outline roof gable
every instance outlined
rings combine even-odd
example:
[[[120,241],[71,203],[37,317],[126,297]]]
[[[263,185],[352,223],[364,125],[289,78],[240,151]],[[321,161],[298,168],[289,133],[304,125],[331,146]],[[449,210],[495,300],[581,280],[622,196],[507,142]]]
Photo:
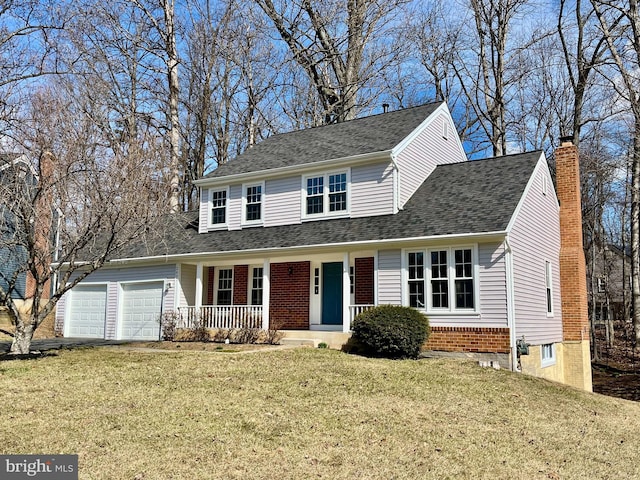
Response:
[[[233,160],[221,166],[203,178],[213,178],[308,164],[329,160],[391,150],[423,123],[443,102],[439,102],[356,119],[350,121],[274,135],[248,149]]]

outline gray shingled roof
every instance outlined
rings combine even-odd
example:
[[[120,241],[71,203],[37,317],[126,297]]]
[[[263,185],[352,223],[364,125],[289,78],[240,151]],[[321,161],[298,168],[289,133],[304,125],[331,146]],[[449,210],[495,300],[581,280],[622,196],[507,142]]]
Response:
[[[390,150],[397,145],[412,132],[443,103],[438,102],[424,105],[361,118],[345,122],[275,135],[257,144],[226,164],[221,165],[215,170],[203,178],[215,178],[230,175],[266,170],[288,166],[308,164],[320,161]]]
[[[335,244],[349,242],[388,240],[443,235],[484,233],[505,231],[542,152],[536,152],[438,166],[398,214],[363,218],[323,220],[292,225],[263,228],[251,228],[235,231],[220,231],[198,234],[197,212],[186,214],[170,227],[161,242],[144,242],[154,248],[145,247],[142,242],[129,247],[120,258],[137,258],[146,256],[224,252],[273,248]]]

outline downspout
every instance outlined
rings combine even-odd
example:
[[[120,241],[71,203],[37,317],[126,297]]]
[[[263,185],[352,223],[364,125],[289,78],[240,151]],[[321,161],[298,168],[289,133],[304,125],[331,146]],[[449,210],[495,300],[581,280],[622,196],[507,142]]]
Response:
[[[394,214],[403,209],[400,205],[400,170],[396,160],[396,154],[392,152],[390,155],[392,165],[394,169],[393,179],[394,183],[393,188],[394,192],[393,205]]]
[[[515,321],[514,285],[513,254],[508,235],[504,238],[505,252],[506,282],[507,317],[510,339],[511,361],[511,369],[515,372],[519,371],[518,364],[518,359],[516,342]]]

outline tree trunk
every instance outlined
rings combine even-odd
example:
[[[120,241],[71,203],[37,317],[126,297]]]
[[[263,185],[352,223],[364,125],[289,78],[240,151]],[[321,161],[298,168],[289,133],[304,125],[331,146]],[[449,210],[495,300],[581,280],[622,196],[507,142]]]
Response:
[[[635,333],[635,348],[640,350],[640,240],[640,133],[640,111],[636,115],[632,160],[631,199],[631,250],[632,290],[632,314]]]
[[[170,159],[170,193],[169,204],[171,213],[177,213],[180,209],[179,203],[180,193],[180,173],[179,156],[180,152],[179,145],[180,141],[178,104],[179,96],[178,59],[175,30],[175,23],[174,0],[164,0],[163,4],[166,30],[166,39],[167,71],[169,91],[169,109],[168,113],[169,127]]]
[[[16,323],[15,333],[10,350],[10,354],[28,354],[30,351],[31,343],[35,329],[32,324],[26,324],[23,320],[19,319]]]

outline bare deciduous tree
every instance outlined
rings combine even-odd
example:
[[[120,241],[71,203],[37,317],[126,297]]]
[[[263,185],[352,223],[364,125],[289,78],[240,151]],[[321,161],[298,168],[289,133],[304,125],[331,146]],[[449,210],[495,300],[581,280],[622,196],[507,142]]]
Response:
[[[102,267],[107,260],[128,243],[144,237],[149,230],[153,230],[167,200],[157,194],[164,190],[157,182],[157,166],[148,161],[154,154],[154,139],[148,138],[120,149],[113,149],[103,136],[103,130],[79,109],[74,108],[73,101],[62,90],[40,90],[31,104],[30,114],[21,133],[29,149],[25,155],[32,160],[32,171],[38,175],[3,175],[0,185],[1,223],[0,250],[12,252],[20,258],[17,270],[2,283],[8,288],[0,288],[0,305],[6,307],[15,329],[11,353],[28,354],[33,333],[53,311],[56,304],[65,293],[92,272]],[[17,277],[26,273],[31,285],[22,303],[15,288]]]
[[[638,75],[640,71],[640,14],[637,0],[630,0],[626,2],[615,0],[591,0],[616,69],[616,74],[611,79],[611,84],[621,98],[627,102],[632,121],[631,196],[631,216],[630,221],[631,231],[632,303],[633,320],[635,331],[636,349],[640,348],[640,92],[640,79]]]
[[[332,123],[356,118],[360,89],[374,75],[379,74],[381,60],[384,64],[394,46],[390,43],[376,42],[376,48],[371,48],[374,41],[384,39],[382,28],[406,0],[395,0],[383,2],[375,0],[333,0],[322,3],[300,0],[275,3],[271,0],[257,0],[258,5],[271,20],[281,38],[285,42],[295,61],[305,72],[316,93],[322,108],[324,123]]]

